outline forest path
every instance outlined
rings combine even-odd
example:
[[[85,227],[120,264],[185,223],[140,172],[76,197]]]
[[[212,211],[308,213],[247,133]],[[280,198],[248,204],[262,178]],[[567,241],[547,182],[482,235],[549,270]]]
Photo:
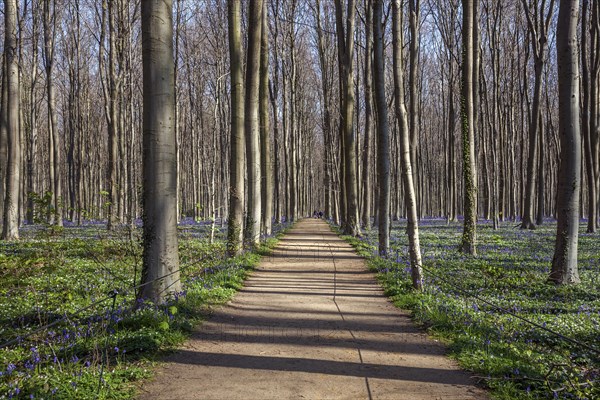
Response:
[[[264,258],[231,303],[217,310],[209,320],[203,323],[184,346],[166,359],[154,379],[141,388],[141,399],[408,399],[487,399],[487,393],[475,386],[472,379],[444,355],[444,347],[429,338],[417,328],[406,313],[396,308],[384,295],[373,274],[368,271],[364,260],[360,257],[321,220],[305,218],[284,236],[270,257]]]

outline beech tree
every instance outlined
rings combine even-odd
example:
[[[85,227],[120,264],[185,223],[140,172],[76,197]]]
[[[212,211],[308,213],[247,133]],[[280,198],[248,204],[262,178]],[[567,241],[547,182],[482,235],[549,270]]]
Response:
[[[241,54],[241,0],[233,0],[228,3],[228,28],[230,63],[231,95],[231,108],[230,169],[229,212],[228,235],[228,251],[230,255],[239,254],[242,250],[243,237],[244,197],[245,193],[244,182],[244,165],[245,159],[244,154],[245,148],[244,143],[244,113],[242,67]]]
[[[534,0],[527,4],[527,0],[522,0],[523,8],[526,16],[531,38],[530,42],[533,52],[535,76],[534,89],[531,113],[529,120],[529,155],[527,161],[527,184],[525,192],[524,205],[521,228],[524,229],[535,229],[534,216],[535,192],[536,188],[535,183],[535,166],[538,160],[538,147],[543,145],[541,141],[538,142],[540,125],[542,92],[543,69],[547,60],[548,46],[548,31],[552,16],[555,1],[551,0],[547,10],[545,9],[546,1],[542,0],[541,5],[538,0]]]
[[[175,84],[174,77],[172,0],[151,0],[142,2],[143,93],[143,170],[144,212],[144,238],[142,284],[138,297],[156,302],[162,302],[170,296],[180,291],[178,244],[177,233],[177,196],[176,179],[177,165],[175,123]]]
[[[372,71],[373,57],[373,41],[372,37],[373,27],[373,6],[371,0],[365,0],[366,19],[365,24],[365,41],[364,64],[364,95],[365,113],[364,130],[362,178],[363,185],[361,223],[363,228],[370,231],[371,225],[371,206],[372,188],[369,165],[370,165],[372,127],[373,123],[372,110],[373,97],[372,88],[373,75]],[[387,144],[388,157],[387,166],[388,191],[389,191],[390,176],[389,165],[389,144]],[[388,203],[387,209],[389,210],[390,197],[388,192]],[[386,141],[389,142],[389,135],[386,131]],[[383,93],[383,101],[385,106],[385,93]],[[384,62],[382,53],[380,63]],[[390,129],[386,125],[386,130]],[[375,5],[377,8],[381,5]],[[383,79],[383,73],[380,79]]]
[[[244,132],[246,143],[246,156],[248,179],[248,206],[246,227],[247,231],[246,237],[253,246],[258,245],[260,237],[261,217],[261,165],[259,109],[260,74],[262,17],[263,5],[262,0],[256,0],[248,3],[248,40],[247,45],[244,112]]]
[[[598,226],[598,211],[600,184],[600,156],[599,113],[598,104],[600,72],[600,20],[599,14],[600,6],[597,1],[592,1],[591,8],[589,0],[582,0],[581,36],[582,102],[582,134],[584,146],[587,199],[587,215],[588,219],[587,228],[587,233],[596,233]]]
[[[58,131],[58,125],[56,105],[56,89],[54,81],[55,51],[56,32],[60,9],[60,5],[57,7],[55,0],[43,0],[44,60],[46,75],[47,105],[49,140],[49,178],[51,186],[52,200],[52,208],[49,214],[49,222],[58,226],[63,226],[62,199],[62,169],[61,136]]]
[[[392,0],[392,14],[393,54],[394,96],[396,117],[399,123],[399,131],[400,153],[405,203],[407,207],[407,233],[409,237],[409,254],[411,266],[411,274],[413,286],[416,290],[421,290],[423,286],[422,259],[420,248],[416,193],[415,194],[410,151],[409,125],[404,98],[404,85],[402,55],[402,49],[403,45],[401,23],[401,7],[400,0]]]
[[[579,202],[581,183],[581,143],[579,72],[577,32],[579,9],[579,0],[564,0],[560,2],[557,29],[556,41],[558,60],[559,124],[559,128],[561,148],[561,158],[559,172],[557,208],[558,221],[556,239],[551,273],[549,279],[558,284],[575,284],[580,282],[577,260],[579,220],[580,213]]]
[[[21,153],[19,118],[19,77],[17,35],[17,0],[4,0],[4,21],[5,29],[4,52],[4,78],[5,88],[2,93],[5,100],[3,105],[6,127],[7,151],[4,199],[2,239],[7,240],[17,240],[19,236],[19,194],[21,182],[21,172],[20,151]]]
[[[477,29],[475,22],[475,0],[462,0],[463,10],[462,41],[463,45],[462,70],[461,117],[463,159],[464,201],[464,224],[462,240],[460,246],[461,251],[472,255],[476,254],[477,195],[477,178],[476,173],[475,140],[474,87],[473,83],[474,77],[478,72],[474,66],[475,57],[474,38],[474,33]]]
[[[389,255],[390,228],[390,152],[387,104],[385,93],[385,78],[384,54],[383,49],[384,43],[382,23],[383,7],[383,0],[375,0],[373,6],[372,26],[374,39],[373,43],[374,53],[374,67],[373,76],[375,88],[375,98],[377,117],[377,171],[379,191],[378,195],[379,199],[378,207],[379,213],[378,227],[379,243],[379,255],[385,257]],[[394,38],[394,45],[397,45],[397,39],[396,35]],[[402,66],[394,65],[395,69]]]
[[[344,200],[343,213],[344,217],[343,226],[345,233],[355,236],[360,235],[358,208],[357,172],[355,147],[354,114],[355,101],[353,64],[354,56],[354,43],[356,7],[354,0],[348,0],[345,12],[341,1],[335,1],[336,23],[340,87],[340,111],[341,115],[340,126],[343,160],[343,184]]]
[[[271,151],[271,140],[269,114],[269,51],[268,12],[267,3],[263,2],[263,7],[261,23],[260,69],[260,83],[259,94],[260,102],[259,106],[260,110],[260,149],[261,171],[261,202],[262,208],[261,231],[264,235],[270,236],[272,232],[273,202],[274,189],[273,186],[273,171]]]

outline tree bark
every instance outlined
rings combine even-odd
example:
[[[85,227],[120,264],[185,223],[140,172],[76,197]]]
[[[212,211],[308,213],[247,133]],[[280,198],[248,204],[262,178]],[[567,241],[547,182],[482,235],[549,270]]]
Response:
[[[6,174],[8,155],[8,129],[7,125],[8,101],[8,90],[7,75],[6,50],[2,54],[2,61],[1,72],[2,78],[1,82],[0,117],[0,229],[2,229],[4,218],[4,204],[5,196]],[[6,27],[5,29],[5,44],[6,42]]]
[[[149,0],[142,3],[143,107],[143,177],[144,211],[144,237],[142,285],[137,298],[150,300],[156,303],[163,302],[180,291],[177,227],[177,195],[176,180],[177,164],[175,125],[175,85],[174,78],[172,0]]]
[[[379,255],[386,258],[389,254],[390,230],[390,150],[389,131],[387,109],[387,104],[385,94],[385,72],[383,45],[384,41],[382,28],[383,0],[374,0],[372,21],[374,54],[373,63],[374,68],[373,75],[375,93],[374,93],[377,115],[377,170],[379,193],[379,202],[378,206],[380,218],[378,222]]]
[[[231,256],[240,254],[243,248],[244,202],[245,191],[244,182],[244,165],[245,159],[244,155],[245,147],[243,126],[244,118],[243,95],[244,95],[241,58],[241,0],[231,0],[228,4],[228,30],[230,59],[231,101],[230,178],[228,240],[228,252]]]
[[[579,211],[579,198],[581,182],[581,145],[579,76],[577,30],[579,6],[579,0],[562,0],[560,4],[557,28],[556,43],[558,59],[559,124],[561,151],[561,158],[559,170],[558,195],[557,201],[558,221],[554,255],[549,280],[557,284],[576,284],[580,282],[577,263],[578,245]]]
[[[49,148],[49,172],[52,195],[52,204],[53,210],[51,210],[50,222],[60,227],[63,226],[62,213],[61,156],[61,147],[56,110],[56,100],[54,78],[54,62],[55,42],[57,19],[57,11],[55,0],[44,0],[44,48],[46,77],[47,81],[46,83],[48,110]]]
[[[541,93],[543,77],[543,69],[546,62],[547,54],[547,37],[550,20],[553,12],[554,0],[550,1],[548,16],[544,18],[544,9],[537,10],[538,4],[534,4],[536,10],[532,13],[525,0],[522,0],[524,11],[527,17],[529,29],[532,39],[532,46],[534,57],[534,69],[535,75],[533,100],[529,125],[529,151],[527,163],[527,182],[525,191],[524,206],[521,229],[535,229],[534,216],[535,193],[536,189],[535,180],[536,173],[535,166],[538,161],[538,136],[539,120],[541,116]]]
[[[107,83],[108,89],[107,104],[108,155],[107,200],[108,204],[107,211],[107,229],[112,230],[117,218],[117,209],[118,171],[117,167],[118,151],[118,113],[117,109],[118,105],[118,95],[116,65],[116,24],[115,20],[116,6],[116,0],[108,0],[108,25],[109,47],[108,70]]]
[[[402,177],[404,188],[404,195],[407,212],[407,231],[409,238],[409,251],[413,289],[422,290],[423,286],[422,258],[420,250],[420,243],[418,225],[417,202],[414,185],[410,153],[410,144],[408,120],[404,98],[404,85],[402,59],[402,46],[401,9],[401,0],[392,0],[392,15],[393,53],[394,95],[396,116],[399,122],[400,128],[399,138],[400,146],[400,155],[402,167]],[[380,213],[380,225],[382,216]]]
[[[593,136],[593,129],[591,103],[591,97],[595,90],[592,86],[590,75],[590,65],[587,59],[593,60],[593,51],[588,44],[588,18],[589,0],[583,0],[582,7],[581,36],[581,42],[582,94],[582,135],[584,144],[585,164],[585,169],[587,181],[588,201],[587,217],[588,215],[587,233],[595,233],[597,230],[597,220],[598,216],[597,209],[598,200],[597,195],[596,181],[597,179],[594,166],[594,152],[592,140]]]
[[[256,247],[259,243],[261,220],[261,180],[260,147],[259,102],[260,70],[260,51],[262,23],[263,0],[256,0],[248,3],[248,37],[246,63],[246,88],[244,106],[244,133],[246,141],[246,156],[248,176],[248,208],[246,228],[247,232],[246,237],[250,244]]]
[[[360,230],[358,212],[357,173],[356,163],[354,121],[354,108],[355,98],[353,89],[354,85],[353,61],[354,53],[354,37],[356,8],[355,7],[355,0],[348,0],[345,16],[347,24],[343,24],[344,14],[341,1],[335,1],[336,15],[336,26],[340,75],[340,95],[341,127],[343,159],[343,191],[346,199],[344,217],[345,221],[343,225],[345,233],[354,236],[360,236]]]
[[[464,198],[464,226],[460,250],[466,254],[476,255],[477,194],[476,165],[474,134],[475,123],[474,114],[474,92],[473,87],[474,51],[474,18],[475,0],[462,0],[463,8],[463,22],[462,31],[463,49],[461,119],[463,160]]]
[[[410,100],[408,113],[409,123],[409,127],[410,153],[413,178],[413,183],[418,181],[417,171],[418,169],[418,149],[419,121],[418,117],[419,111],[419,98],[420,94],[418,90],[418,66],[420,42],[420,27],[420,0],[409,0],[409,26],[410,34],[409,57],[410,61],[409,68],[409,98]],[[419,203],[419,193],[415,185],[415,197]]]
[[[369,167],[371,150],[370,145],[372,133],[372,105],[373,101],[372,86],[372,62],[373,64],[372,49],[373,13],[371,0],[368,0],[365,5],[366,11],[366,35],[364,67],[364,86],[365,118],[362,178],[363,182],[362,211],[362,226],[367,230],[371,230],[371,199],[372,191]],[[389,183],[389,143],[388,145],[388,185]],[[383,93],[384,106],[388,106],[385,103],[385,93]],[[389,127],[386,127],[386,131],[389,131]],[[386,133],[387,137],[390,134]]]
[[[266,1],[263,5],[263,13],[261,21],[262,26],[261,31],[260,62],[260,87],[259,91],[260,103],[260,140],[261,148],[260,155],[262,180],[261,178],[262,230],[263,235],[270,236],[272,231],[273,203],[273,168],[272,163],[269,112],[269,38],[267,22],[268,14]]]
[[[19,87],[17,45],[17,5],[16,0],[4,0],[4,8],[5,40],[4,46],[5,58],[6,89],[5,94],[7,96],[6,107],[7,159],[5,180],[5,194],[3,216],[2,240],[19,240],[19,196],[21,184],[21,171],[20,154],[21,148],[19,126]]]

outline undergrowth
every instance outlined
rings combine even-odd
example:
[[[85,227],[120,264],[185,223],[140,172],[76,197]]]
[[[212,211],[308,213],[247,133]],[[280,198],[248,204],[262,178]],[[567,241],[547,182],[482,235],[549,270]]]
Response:
[[[25,239],[18,242],[0,243],[0,345],[13,340],[11,344],[0,349],[0,399],[24,398],[65,399],[127,399],[135,394],[135,382],[150,376],[153,364],[159,357],[184,341],[195,326],[208,316],[214,306],[228,301],[241,286],[248,273],[277,241],[275,237],[267,239],[259,249],[232,259],[225,258],[224,232],[217,232],[215,243],[207,241],[206,226],[196,225],[180,227],[180,259],[182,291],[164,305],[136,304],[134,286],[139,282],[141,266],[141,245],[139,229],[128,229],[107,233],[102,225],[89,224],[81,227],[68,227],[60,231],[30,228],[24,230]],[[279,233],[283,225],[276,228]]]
[[[462,226],[458,223],[447,224],[444,220],[425,220],[419,225],[425,272],[425,289],[421,294],[412,290],[405,222],[394,224],[391,237],[392,256],[388,259],[377,257],[377,231],[367,232],[361,239],[345,237],[368,261],[387,293],[398,307],[412,310],[413,318],[432,334],[448,343],[451,355],[489,387],[496,399],[536,399],[540,398],[585,399],[600,399],[600,356],[585,345],[597,349],[600,335],[600,251],[597,235],[580,233],[579,256],[579,270],[582,282],[579,286],[556,286],[547,282],[552,257],[556,224],[551,222],[533,231],[516,229],[513,223],[503,223],[497,231],[492,229],[491,224],[481,223],[478,227],[478,257],[466,256],[458,251]],[[522,318],[539,325],[534,326]]]

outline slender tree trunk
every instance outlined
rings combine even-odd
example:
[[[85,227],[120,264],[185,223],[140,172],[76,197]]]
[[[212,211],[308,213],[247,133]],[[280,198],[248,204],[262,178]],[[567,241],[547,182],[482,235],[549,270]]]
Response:
[[[50,139],[49,147],[50,161],[49,169],[51,189],[53,193],[52,200],[53,212],[52,210],[51,222],[55,224],[59,227],[63,225],[62,216],[62,210],[61,159],[61,147],[56,110],[56,102],[54,78],[54,61],[55,41],[58,12],[56,5],[55,0],[44,0],[44,44],[45,64],[47,83],[46,87],[47,91],[49,140]]]
[[[369,231],[371,227],[371,183],[369,167],[370,161],[370,145],[372,133],[372,105],[373,101],[372,86],[372,65],[373,61],[372,52],[372,45],[373,13],[371,1],[367,0],[365,6],[367,15],[365,28],[366,32],[364,80],[365,116],[364,142],[363,149],[363,163],[362,174],[363,184],[362,201],[363,205],[362,210],[362,226]],[[389,183],[389,144],[388,147],[388,159],[387,163],[388,177],[388,185]],[[390,136],[387,132],[389,129],[386,125],[386,136]],[[384,96],[383,101],[384,107],[386,107]]]
[[[259,106],[260,64],[260,51],[262,24],[263,0],[256,0],[248,3],[248,37],[246,63],[246,87],[244,107],[244,133],[246,141],[246,154],[248,177],[248,195],[247,232],[246,236],[250,244],[254,246],[259,245],[261,218],[261,196],[260,141]]]
[[[245,193],[244,182],[244,164],[245,160],[244,153],[245,149],[244,134],[244,108],[243,98],[244,94],[242,73],[241,54],[241,0],[230,0],[228,4],[228,31],[230,60],[231,100],[230,179],[229,202],[228,249],[230,255],[240,254],[243,248],[244,200]]]
[[[389,253],[390,231],[390,146],[386,96],[385,95],[385,73],[383,45],[384,41],[382,28],[383,0],[374,0],[374,6],[372,20],[372,26],[374,39],[373,44],[374,50],[373,67],[374,65],[373,77],[375,88],[375,99],[377,114],[377,170],[379,193],[379,202],[378,206],[380,218],[378,226],[379,248],[379,255],[383,257],[387,257]]]
[[[534,219],[535,203],[535,193],[536,189],[535,180],[536,173],[535,166],[538,162],[538,136],[539,120],[541,117],[541,95],[543,76],[543,70],[547,55],[547,37],[550,20],[553,12],[554,0],[550,1],[548,16],[544,18],[544,9],[545,1],[543,1],[541,9],[537,10],[538,4],[534,4],[535,10],[532,12],[526,2],[526,0],[522,0],[524,10],[527,17],[528,24],[532,39],[532,46],[534,57],[534,67],[535,75],[533,99],[531,114],[529,122],[529,152],[527,162],[527,181],[525,192],[523,215],[521,229],[535,229]]]
[[[584,143],[585,165],[585,169],[587,181],[588,199],[588,215],[587,233],[595,233],[597,230],[597,205],[598,203],[594,162],[594,151],[592,141],[593,136],[592,131],[593,129],[591,107],[591,96],[595,91],[591,84],[590,77],[590,71],[588,59],[593,61],[593,57],[589,54],[594,52],[588,46],[588,16],[589,0],[583,0],[582,7],[581,36],[582,90],[583,103],[582,118],[582,134]]]
[[[558,284],[576,284],[580,282],[577,263],[578,245],[579,211],[579,197],[581,182],[581,148],[579,76],[577,30],[579,6],[579,0],[562,0],[560,4],[557,28],[556,42],[558,58],[559,122],[561,153],[559,174],[557,206],[558,210],[558,221],[555,248],[549,280]]]
[[[409,238],[409,253],[411,265],[411,272],[413,288],[417,290],[422,290],[423,286],[423,276],[418,225],[417,202],[413,178],[410,154],[408,118],[404,101],[404,86],[402,58],[401,0],[392,0],[392,15],[393,51],[394,95],[396,116],[399,122],[400,126],[399,140],[400,144],[400,155],[402,167],[402,176],[404,187],[404,196],[407,209],[407,231]],[[377,17],[374,21],[378,21]]]
[[[329,74],[330,66],[327,60],[326,55],[327,55],[321,19],[321,9],[320,0],[316,0],[316,8],[317,30],[319,62],[321,73],[322,97],[323,126],[324,146],[325,172],[324,176],[325,194],[325,218],[331,218],[335,217],[337,223],[337,212],[333,212],[336,207],[335,192],[333,192],[333,188],[335,181],[335,175],[333,163],[335,158],[332,147],[332,137],[333,135],[330,106],[331,96],[331,80]]]
[[[279,149],[280,145],[279,138],[279,124],[277,102],[277,91],[272,87],[278,85],[278,78],[276,78],[274,83],[269,81],[269,95],[274,118],[273,131],[273,147],[274,149],[272,154],[273,166],[271,170],[274,180],[274,192],[275,196],[274,207],[274,215],[275,223],[281,223],[281,213],[280,190],[280,171]],[[275,75],[277,75],[277,71],[275,68]]]
[[[143,104],[143,147],[144,243],[142,285],[138,297],[159,303],[180,292],[181,285],[180,281],[177,230],[177,198],[176,177],[177,165],[175,126],[175,85],[174,78],[172,0],[142,1]]]
[[[2,240],[19,240],[19,195],[21,184],[21,175],[20,154],[21,148],[19,126],[19,77],[17,49],[17,5],[16,0],[4,0],[4,16],[5,38],[4,46],[5,58],[6,89],[5,94],[7,96],[6,109],[7,155],[6,173],[5,180],[5,194],[3,216]]]
[[[545,192],[544,177],[544,163],[545,151],[544,128],[541,113],[538,122],[539,141],[540,145],[539,154],[538,170],[537,183],[538,185],[537,190],[538,194],[536,224],[539,226],[543,225],[544,209]]]
[[[261,35],[260,62],[260,87],[259,91],[260,103],[260,135],[261,149],[260,153],[261,167],[261,202],[263,210],[262,215],[262,233],[270,237],[272,230],[273,204],[273,173],[269,119],[269,101],[268,97],[269,75],[269,33],[267,23],[268,14],[267,5],[265,1],[263,8]]]
[[[8,88],[7,75],[6,50],[2,54],[2,66],[1,73],[2,77],[1,84],[0,123],[0,228],[2,228],[4,219],[5,190],[8,155],[8,123],[7,119],[8,107]],[[6,27],[5,30],[5,49],[7,40],[6,33]],[[5,20],[5,27],[7,26]]]
[[[464,197],[464,227],[460,250],[465,253],[475,255],[476,251],[477,196],[477,188],[475,146],[475,133],[473,77],[474,59],[474,18],[475,0],[462,0],[463,8],[463,24],[462,29],[463,51],[461,117],[463,159]]]
[[[336,15],[336,27],[338,42],[338,53],[340,70],[341,90],[341,125],[343,157],[343,191],[346,200],[344,217],[345,221],[344,226],[345,233],[355,236],[360,236],[360,230],[358,212],[357,173],[356,163],[354,121],[354,106],[355,100],[353,87],[354,87],[353,59],[354,55],[355,5],[355,0],[348,0],[345,16],[347,21],[344,26],[343,19],[344,14],[341,1],[335,1]]]
[[[108,25],[109,47],[108,70],[107,84],[108,88],[108,111],[107,119],[108,131],[108,173],[107,182],[108,194],[107,199],[108,203],[107,214],[107,229],[112,230],[117,218],[116,210],[117,210],[118,171],[117,167],[118,151],[118,113],[117,109],[118,105],[117,91],[116,56],[116,25],[115,21],[116,5],[116,0],[108,0]]]
[[[419,108],[418,73],[418,68],[420,41],[420,0],[409,0],[409,25],[410,35],[409,56],[410,60],[409,69],[409,111],[408,109],[409,127],[410,152],[413,180],[414,183],[418,182],[418,152],[419,118],[418,120]],[[420,194],[415,185],[415,194],[418,204],[420,201]],[[418,214],[422,211],[418,207]]]

